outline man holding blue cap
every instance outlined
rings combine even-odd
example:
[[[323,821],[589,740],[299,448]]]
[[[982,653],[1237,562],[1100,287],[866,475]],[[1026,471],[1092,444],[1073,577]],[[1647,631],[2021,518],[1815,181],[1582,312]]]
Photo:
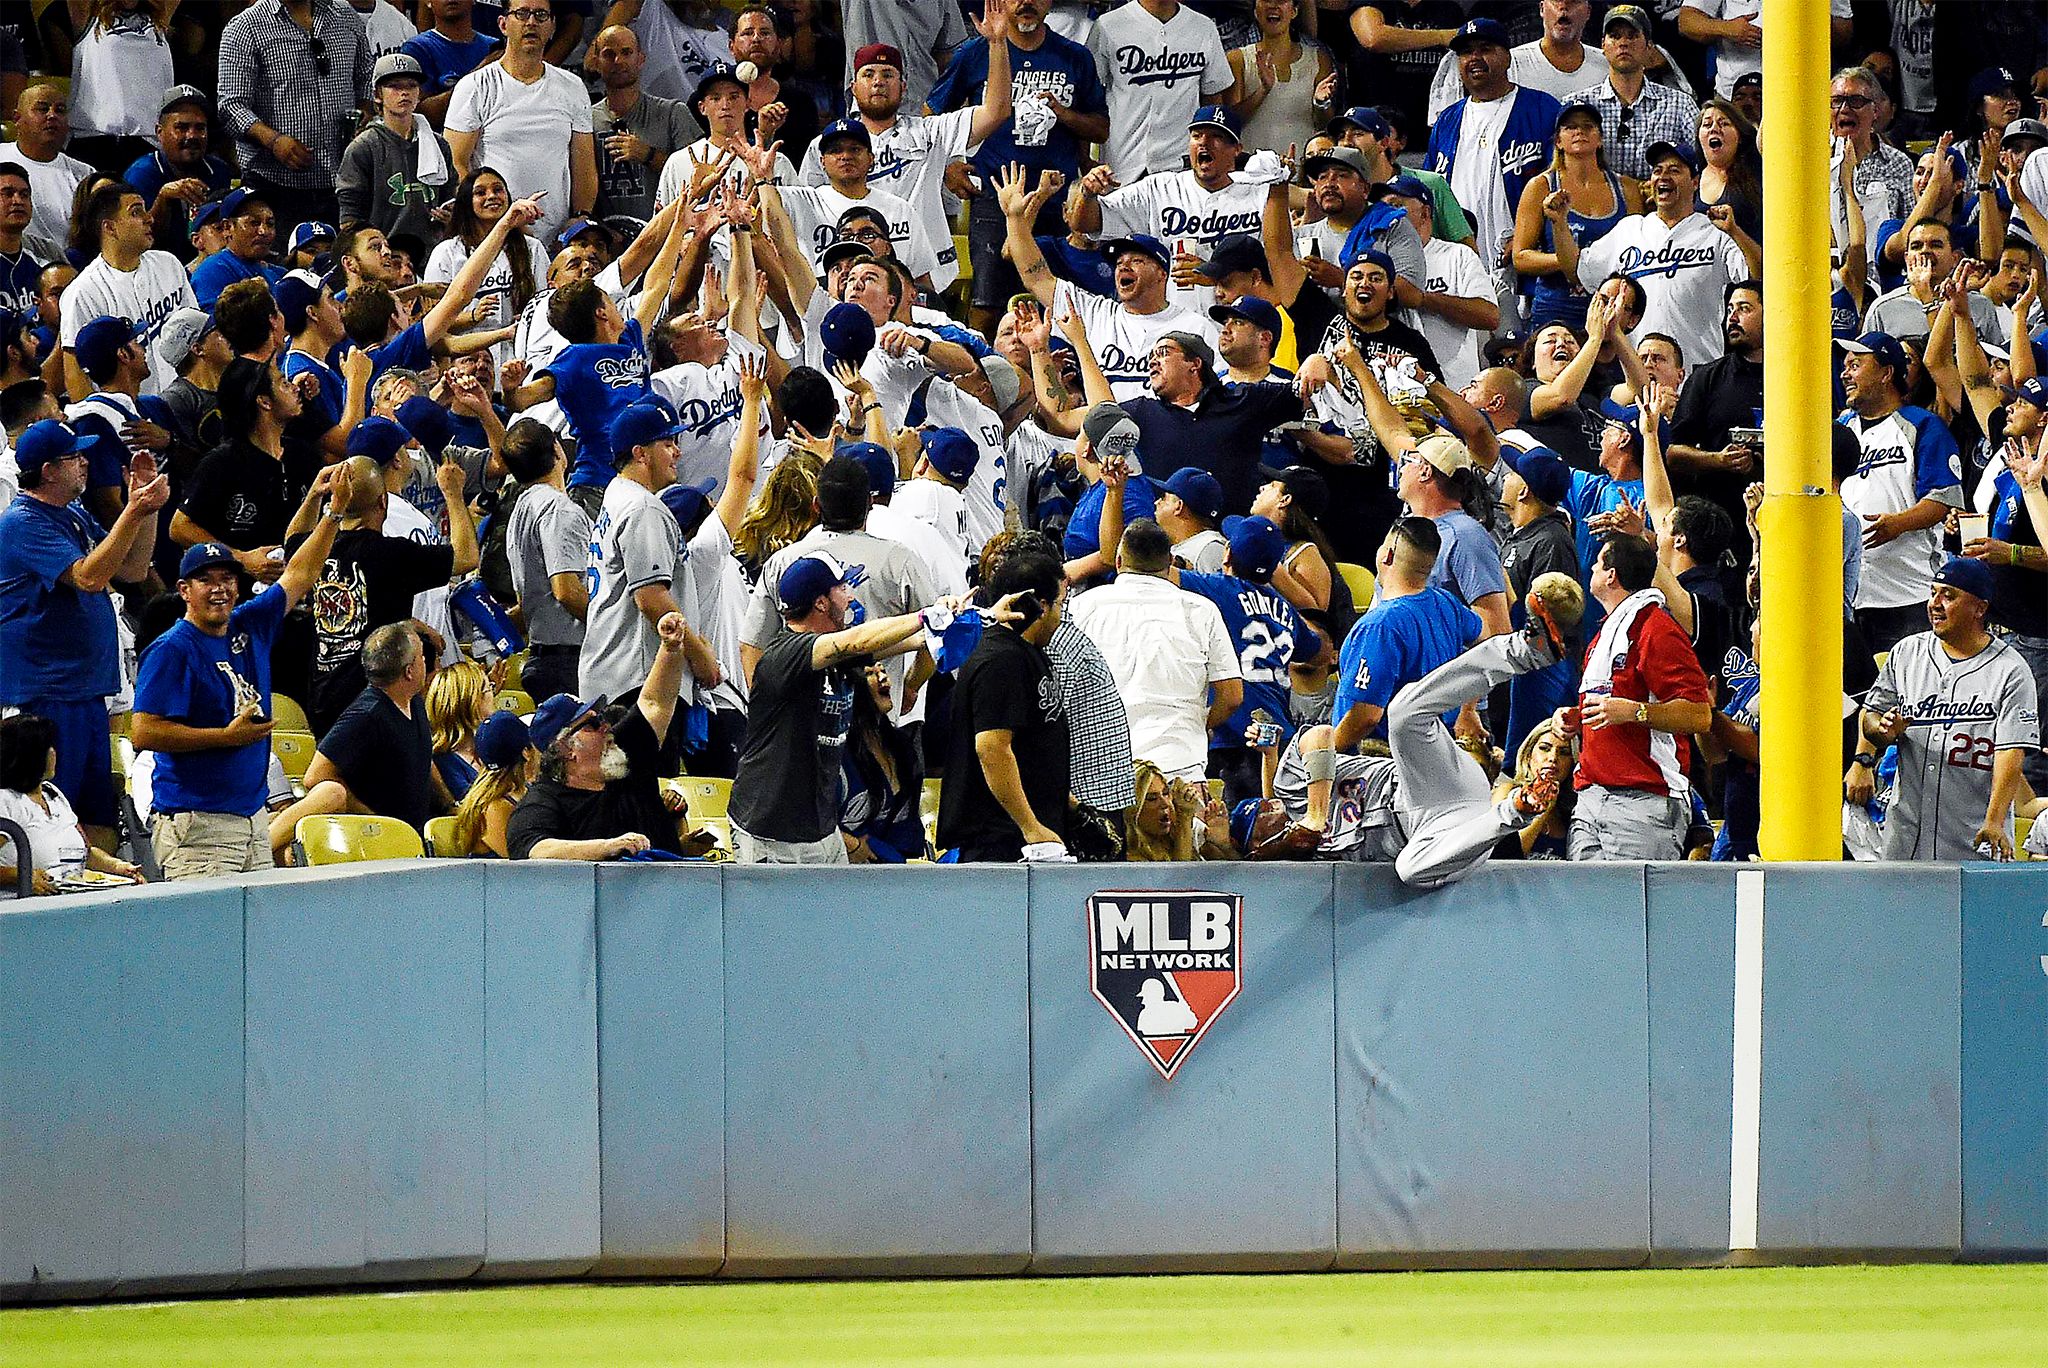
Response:
[[[1898,745],[1898,769],[1884,831],[1886,860],[2012,859],[2013,853],[2012,807],[2023,786],[2022,761],[2040,743],[2039,703],[2030,666],[2010,644],[1989,632],[1987,620],[1995,585],[1989,567],[1980,561],[1951,556],[1934,574],[1923,610],[1931,630],[1907,636],[1893,644],[1861,711],[1862,735],[1878,749]]]
[[[1113,7],[1099,16],[1089,42],[1105,85],[1110,132],[1104,146],[1104,160],[1118,182],[1129,185],[1147,176],[1175,172],[1186,149],[1177,131],[1186,128],[1198,105],[1227,96],[1237,81],[1215,21],[1180,0],[1155,0],[1151,3]]]
[[[148,574],[159,511],[168,500],[168,483],[145,452],[128,467],[127,498],[110,529],[105,529],[76,503],[86,489],[88,452],[96,439],[83,438],[59,420],[44,419],[25,428],[15,446],[21,492],[0,516],[0,707],[35,713],[51,722],[57,731],[58,783],[89,832],[110,839],[117,820],[117,800],[112,784],[106,697],[119,691],[118,644],[110,585],[143,581]]]
[[[334,541],[349,479],[344,467],[329,467],[315,483],[293,524],[307,534],[275,583],[240,604],[241,560],[228,546],[210,541],[187,548],[180,562],[176,590],[185,607],[184,616],[144,651],[139,663],[131,734],[136,749],[158,752],[152,778],[152,843],[167,880],[177,880],[243,873],[272,867],[267,808],[271,721],[271,654],[285,617],[313,588]]]

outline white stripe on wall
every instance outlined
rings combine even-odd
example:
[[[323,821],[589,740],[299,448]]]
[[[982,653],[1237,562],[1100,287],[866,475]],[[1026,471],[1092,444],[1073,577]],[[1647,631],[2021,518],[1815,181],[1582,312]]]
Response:
[[[1733,1065],[1730,1188],[1729,1247],[1731,1251],[1755,1250],[1757,1243],[1765,895],[1764,870],[1754,869],[1737,872],[1734,974]]]

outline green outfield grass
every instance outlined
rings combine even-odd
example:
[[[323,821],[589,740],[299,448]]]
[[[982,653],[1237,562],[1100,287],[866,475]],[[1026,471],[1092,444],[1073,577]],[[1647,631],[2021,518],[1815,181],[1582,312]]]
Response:
[[[2048,1266],[1326,1275],[904,1282],[553,1286],[24,1310],[0,1314],[0,1365],[118,1365],[492,1365],[961,1364],[1110,1365],[1273,1364],[1471,1365],[1476,1368],[1692,1365],[1937,1365],[1954,1368],[2048,1363]]]

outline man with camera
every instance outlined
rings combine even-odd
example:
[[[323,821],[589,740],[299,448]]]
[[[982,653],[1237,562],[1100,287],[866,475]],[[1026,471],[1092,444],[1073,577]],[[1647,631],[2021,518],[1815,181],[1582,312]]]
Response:
[[[1705,496],[1728,513],[1736,534],[1734,550],[1739,564],[1748,564],[1750,549],[1743,511],[1743,492],[1749,483],[1762,479],[1761,419],[1764,389],[1763,368],[1764,344],[1763,282],[1755,279],[1732,283],[1725,290],[1724,320],[1725,355],[1696,368],[1686,380],[1673,415],[1671,439],[1665,454],[1676,493]]]

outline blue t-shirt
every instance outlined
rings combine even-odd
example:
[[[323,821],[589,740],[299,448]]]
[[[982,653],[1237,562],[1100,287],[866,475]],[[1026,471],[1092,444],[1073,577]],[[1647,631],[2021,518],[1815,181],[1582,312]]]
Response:
[[[1099,250],[1074,246],[1063,236],[1040,236],[1033,238],[1055,278],[1068,281],[1078,288],[1108,298],[1115,298],[1114,267],[1107,254]]]
[[[432,366],[432,352],[426,337],[423,323],[415,321],[390,340],[368,349],[373,363],[372,380],[391,367],[423,371]]]
[[[293,428],[318,437],[340,422],[346,398],[346,387],[342,377],[326,362],[305,352],[290,349],[282,359],[281,370],[285,377],[295,381],[300,375],[310,373],[319,381],[319,391],[305,401],[300,417],[293,422]]]
[[[576,461],[567,485],[606,487],[615,473],[607,434],[612,420],[635,400],[648,393],[650,368],[641,326],[637,319],[628,323],[618,343],[578,343],[562,348],[540,374],[555,379],[555,400],[568,420],[578,448]]]
[[[1646,502],[1642,480],[1616,481],[1606,474],[1574,470],[1572,474],[1572,487],[1563,505],[1571,516],[1580,559],[1582,583],[1590,580],[1591,571],[1604,538],[1589,529],[1588,522],[1592,517],[1619,509],[1624,502],[1640,506]]]
[[[229,286],[244,280],[261,278],[274,287],[284,274],[280,269],[268,263],[246,261],[227,248],[223,248],[204,259],[193,269],[191,283],[199,307],[211,310],[221,293]]]
[[[1341,722],[1352,707],[1367,703],[1385,710],[1401,687],[1419,680],[1464,651],[1482,633],[1483,625],[1475,614],[1445,589],[1432,587],[1400,598],[1378,600],[1353,626],[1342,647],[1332,722]],[[1386,730],[1384,717],[1368,735],[1384,739]],[[1446,727],[1455,725],[1456,708],[1442,714]]]
[[[58,508],[23,493],[0,516],[0,705],[19,706],[40,700],[80,702],[115,693],[119,689],[118,644],[112,600],[106,592],[85,592],[60,582],[65,574],[108,533],[76,503]]]
[[[1318,653],[1322,641],[1285,598],[1270,586],[1222,573],[1181,572],[1180,587],[1214,602],[1238,651],[1244,691],[1243,703],[1211,736],[1212,748],[1245,746],[1247,728],[1255,710],[1262,710],[1291,735],[1289,667]]]
[[[1063,537],[1062,555],[1069,560],[1089,555],[1100,549],[1100,524],[1108,486],[1098,481],[1088,488],[1076,502]],[[1157,493],[1153,483],[1146,476],[1134,475],[1126,481],[1123,503],[1126,528],[1136,519],[1154,517]]]
[[[196,177],[206,182],[211,197],[218,197],[232,185],[234,172],[226,162],[210,154],[203,157],[199,166],[193,170],[171,167],[160,150],[138,158],[125,170],[122,180],[142,194],[146,203],[153,206],[163,186],[174,181]],[[182,242],[187,240],[190,207],[180,200],[171,207],[165,235]]]
[[[194,727],[226,727],[249,701],[255,701],[267,716],[271,708],[271,657],[273,642],[287,612],[286,593],[274,583],[234,610],[225,635],[215,638],[182,618],[145,650],[138,665],[135,710]],[[152,807],[159,813],[200,812],[249,817],[263,810],[268,796],[269,743],[260,739],[235,748],[158,753],[152,782]]]
[[[1082,114],[1107,114],[1106,98],[1092,54],[1086,47],[1049,30],[1039,48],[1031,52],[1009,43],[1012,97],[1019,100],[1028,93],[1041,93],[1056,103]],[[976,172],[990,184],[1009,163],[1024,165],[1034,183],[1038,170],[1059,170],[1070,184],[1078,178],[1084,142],[1057,122],[1036,145],[1019,145],[1013,118],[992,133],[971,157]],[[988,40],[977,36],[960,46],[930,92],[927,104],[937,114],[979,104],[988,78]]]
[[[1463,602],[1469,604],[1490,593],[1506,593],[1507,587],[1498,545],[1486,529],[1462,510],[1454,510],[1433,519],[1441,537],[1441,548],[1429,579],[1430,585],[1447,588]]]
[[[478,12],[471,21],[480,32],[467,43],[459,44],[431,29],[403,42],[400,50],[416,59],[422,70],[422,97],[429,97],[447,92],[465,75],[474,70],[499,43],[497,38],[483,35],[484,14]]]

